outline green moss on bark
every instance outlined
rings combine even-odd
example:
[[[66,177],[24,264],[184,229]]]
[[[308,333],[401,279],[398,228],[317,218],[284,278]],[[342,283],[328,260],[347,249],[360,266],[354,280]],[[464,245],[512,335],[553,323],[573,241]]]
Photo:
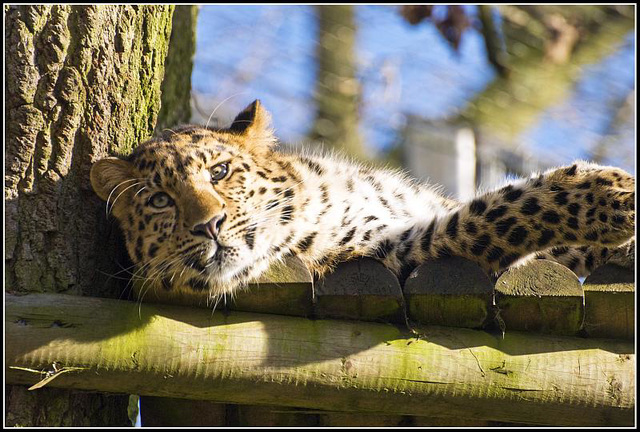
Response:
[[[88,173],[93,162],[110,154],[125,154],[152,134],[160,107],[160,89],[171,28],[172,6],[128,6],[13,5],[5,8],[6,138],[5,174],[6,290],[14,292],[63,292],[99,296],[120,296],[122,288],[111,275],[120,270],[105,251],[114,245],[109,225],[104,220],[104,205],[91,190]],[[7,425],[36,426],[102,426],[128,425],[126,413],[127,397],[86,394],[79,395],[59,390],[28,392],[25,387],[8,387]]]
[[[190,122],[191,114],[191,77],[196,39],[196,27],[198,11],[198,6],[176,6],[172,21],[172,31],[167,58],[165,65],[165,73],[162,85],[162,105],[159,113],[156,131],[172,127],[177,124]]]

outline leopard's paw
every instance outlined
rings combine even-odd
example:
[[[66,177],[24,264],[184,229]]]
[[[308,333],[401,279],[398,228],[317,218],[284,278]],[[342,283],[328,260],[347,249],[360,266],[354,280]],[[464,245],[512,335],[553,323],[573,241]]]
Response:
[[[619,266],[633,271],[635,268],[635,237],[632,240],[620,246],[613,250],[607,263],[615,264]]]

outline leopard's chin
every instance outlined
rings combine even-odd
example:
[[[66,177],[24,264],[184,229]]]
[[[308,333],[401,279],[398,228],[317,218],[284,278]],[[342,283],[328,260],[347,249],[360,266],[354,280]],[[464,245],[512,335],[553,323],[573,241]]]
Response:
[[[182,284],[195,291],[207,291],[212,295],[227,293],[231,293],[240,286],[247,283],[249,275],[252,269],[252,264],[251,260],[244,262],[238,258],[237,253],[230,253],[227,247],[221,247],[216,252],[213,257],[206,259],[202,258],[191,262],[187,271],[183,268],[179,270],[182,274],[180,279]]]

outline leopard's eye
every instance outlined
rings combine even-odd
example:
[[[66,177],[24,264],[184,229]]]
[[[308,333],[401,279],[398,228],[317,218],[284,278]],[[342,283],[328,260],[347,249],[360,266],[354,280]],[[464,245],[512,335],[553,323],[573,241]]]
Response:
[[[221,163],[216,165],[212,168],[210,172],[212,181],[218,181],[222,179],[227,175],[228,171],[228,164],[226,163]]]
[[[149,201],[152,207],[159,209],[165,208],[172,204],[172,200],[170,196],[163,192],[158,192],[151,197]]]

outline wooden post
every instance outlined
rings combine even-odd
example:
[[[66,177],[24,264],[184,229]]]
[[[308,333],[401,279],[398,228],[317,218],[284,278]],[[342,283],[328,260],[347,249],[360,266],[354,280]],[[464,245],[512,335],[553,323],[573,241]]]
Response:
[[[477,264],[460,257],[452,257],[426,262],[413,271],[405,283],[404,288],[404,293],[407,299],[409,317],[422,323],[458,327],[477,328],[482,326],[487,317],[493,294],[493,285],[487,276]]]
[[[585,297],[585,309],[584,332],[591,337],[618,338],[632,340],[634,336],[635,310],[634,311],[635,280],[633,271],[618,266],[614,264],[604,264],[587,277],[583,285]]]
[[[258,279],[249,284],[248,288],[238,293],[230,305],[232,310],[299,316],[311,316],[313,304],[312,278],[309,272],[300,260],[296,258],[289,258],[283,263],[277,263]]]
[[[396,276],[379,261],[369,258],[363,258],[339,264],[335,271],[316,283],[315,300],[315,313],[317,317],[326,318],[341,318],[371,321],[404,322],[402,290]]]
[[[517,330],[569,335],[574,335],[580,330],[584,317],[584,297],[581,285],[576,275],[570,270],[564,266],[548,260],[534,260],[526,265],[509,269],[497,280],[495,288],[496,292],[495,301],[500,316],[503,321],[507,332]]]
[[[6,383],[32,385],[45,377],[36,371],[51,371],[47,386],[240,403],[303,407],[336,411],[401,415],[442,416],[526,423],[583,426],[633,425],[635,400],[634,347],[630,342],[528,334],[508,331],[502,339],[477,330],[430,326],[420,330],[421,338],[392,325],[356,321],[322,320],[239,312],[220,314],[197,308],[144,304],[108,299],[40,294],[17,296],[5,294]]]
[[[253,312],[300,316],[308,316],[312,314],[312,279],[310,274],[299,259],[291,258],[282,263],[276,263],[262,276],[237,292],[233,297],[221,301],[226,301],[229,309]],[[210,299],[208,291],[198,292],[178,289],[168,290],[152,287],[142,296],[143,301],[177,305],[198,306],[212,310],[215,299]],[[139,298],[144,291],[144,282],[135,282],[134,288]]]

